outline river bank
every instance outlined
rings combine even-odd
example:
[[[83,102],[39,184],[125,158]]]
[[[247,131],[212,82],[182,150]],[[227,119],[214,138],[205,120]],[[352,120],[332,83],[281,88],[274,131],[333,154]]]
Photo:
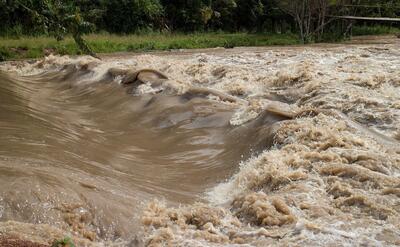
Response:
[[[92,49],[97,53],[132,52],[161,51],[165,50],[188,49],[195,49],[221,47],[229,48],[241,46],[259,46],[288,45],[299,44],[300,42],[295,34],[257,34],[237,33],[233,34],[205,33],[196,33],[192,34],[156,34],[130,35],[122,36],[107,34],[96,34],[84,36]],[[37,58],[42,57],[51,53],[63,55],[78,55],[79,52],[72,38],[69,37],[62,41],[58,42],[53,37],[36,37],[0,38],[0,55],[5,60],[11,60],[29,58]]]
[[[155,34],[127,35],[123,36],[107,34],[93,34],[84,36],[90,46],[96,53],[103,54],[122,53],[131,52],[135,53],[165,51],[175,51],[184,49],[193,50],[214,48],[257,47],[300,45],[301,42],[296,34],[261,34],[235,33],[231,34],[227,33],[195,33],[191,34]],[[65,40],[57,41],[52,37],[44,36],[23,36],[19,37],[0,37],[0,61],[40,58],[50,54],[65,55],[80,55],[80,52],[71,37],[67,37]],[[337,41],[341,43],[357,42],[360,38],[363,40],[383,40],[387,37],[393,37],[399,30],[394,28],[386,30],[376,29],[368,29],[364,30],[360,28],[356,33],[358,35],[349,41]],[[368,36],[360,36],[360,35],[368,34]],[[372,35],[376,32],[377,36]]]

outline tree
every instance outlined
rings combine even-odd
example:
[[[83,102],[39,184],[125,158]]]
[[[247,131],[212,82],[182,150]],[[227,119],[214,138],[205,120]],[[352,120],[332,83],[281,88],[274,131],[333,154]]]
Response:
[[[320,39],[323,35],[325,26],[333,20],[334,20],[329,11],[333,9],[332,6],[342,6],[339,1],[329,0],[283,0],[285,1],[280,1],[279,5],[282,10],[294,18],[295,21],[299,30],[301,40],[305,43],[309,42],[314,38]],[[338,8],[334,8],[338,11]]]
[[[85,54],[98,58],[96,54],[90,48],[82,37],[82,35],[94,29],[94,27],[91,23],[87,22],[83,19],[79,9],[74,3],[73,1],[49,0],[33,1],[28,1],[24,4],[21,0],[16,2],[31,14],[34,26],[40,26],[43,31],[55,37],[59,41],[63,39],[66,35],[71,34],[79,49]]]
[[[25,35],[52,35],[60,39],[68,34],[72,35],[80,48],[85,53],[92,53],[82,38],[83,33],[102,30],[120,34],[136,33],[143,31],[158,31],[162,30],[191,32],[196,31],[215,30],[232,31],[284,32],[291,31],[298,32],[301,39],[305,43],[314,40],[318,41],[322,40],[325,33],[333,34],[337,36],[342,35],[351,29],[352,22],[341,20],[336,21],[332,16],[345,15],[351,15],[377,17],[396,17],[400,15],[400,0],[0,0],[0,34],[16,36]],[[384,25],[394,25],[389,23]]]
[[[236,18],[235,14],[237,6],[236,0],[215,0],[211,2],[211,7],[213,11],[213,17],[210,21],[210,25],[213,29],[217,29],[233,31],[235,30],[236,21],[235,20]]]
[[[259,22],[264,13],[264,4],[259,0],[237,0],[236,17],[237,23],[236,25],[238,29],[245,28],[243,29],[251,30],[261,25]]]
[[[213,2],[209,0],[162,0],[162,5],[164,6],[166,15],[168,21],[167,25],[172,29],[181,29],[184,31],[189,31],[204,30],[214,14],[211,8]]]
[[[161,28],[163,23],[163,15],[164,15],[162,6],[158,0],[108,0],[105,6],[105,14],[104,18],[106,23],[106,30],[115,33],[125,33],[123,34],[132,33],[144,29],[148,29],[152,30]]]

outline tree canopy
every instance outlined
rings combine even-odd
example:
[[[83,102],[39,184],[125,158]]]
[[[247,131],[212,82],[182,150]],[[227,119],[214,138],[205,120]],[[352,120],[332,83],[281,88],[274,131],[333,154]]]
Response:
[[[193,31],[214,30],[235,31],[239,30],[258,31],[275,31],[272,22],[283,22],[295,24],[293,20],[284,9],[289,5],[300,7],[304,5],[309,6],[326,5],[330,7],[341,5],[346,10],[362,16],[379,16],[394,17],[400,15],[400,0],[389,0],[385,1],[379,0],[78,0],[74,1],[70,0],[0,0],[0,10],[1,32],[12,29],[28,34],[33,34],[46,30],[40,30],[41,27],[33,26],[36,17],[26,7],[40,12],[50,6],[55,6],[57,11],[79,10],[82,18],[94,24],[98,30],[103,30],[114,33],[133,33],[148,30]]]
[[[324,32],[332,21],[331,15],[348,14],[361,16],[396,17],[400,16],[400,0],[257,0],[75,0],[0,0],[0,35],[39,35],[46,34],[61,38],[67,34],[72,34],[83,50],[87,49],[81,39],[81,35],[86,32],[106,31],[111,33],[124,34],[147,32],[173,32],[222,31],[233,32],[237,31],[260,32],[298,32],[304,42],[314,39],[320,39]]]

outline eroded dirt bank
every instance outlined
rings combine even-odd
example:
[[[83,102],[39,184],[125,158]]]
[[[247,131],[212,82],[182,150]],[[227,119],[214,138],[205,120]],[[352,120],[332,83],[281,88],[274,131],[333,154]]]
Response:
[[[205,171],[196,173],[196,167],[192,167],[192,176],[203,176],[190,188],[190,175],[175,167],[171,177],[175,178],[177,174],[188,181],[186,187],[179,187],[180,179],[172,179],[163,184],[149,176],[145,183],[134,192],[124,189],[131,179],[116,181],[104,178],[103,188],[93,180],[89,183],[71,176],[91,189],[97,188],[102,196],[132,203],[138,196],[144,200],[143,206],[135,209],[136,221],[126,221],[136,226],[132,232],[115,224],[116,217],[104,209],[100,213],[89,206],[104,205],[102,200],[96,201],[89,192],[73,197],[80,205],[66,212],[69,217],[53,214],[59,222],[51,225],[26,225],[14,222],[0,223],[0,233],[18,235],[27,240],[26,229],[47,229],[48,235],[36,234],[38,243],[49,243],[50,239],[71,232],[82,245],[122,245],[219,246],[223,245],[274,246],[300,245],[315,246],[340,245],[344,246],[365,245],[395,246],[400,244],[400,148],[400,56],[399,41],[393,40],[387,44],[377,44],[283,48],[263,50],[251,48],[211,53],[156,55],[141,55],[119,58],[111,57],[99,62],[88,58],[69,59],[51,56],[34,64],[21,63],[1,65],[9,76],[18,78],[20,90],[30,77],[20,77],[34,74],[42,78],[58,75],[57,81],[67,81],[72,90],[102,88],[100,95],[103,100],[114,85],[128,91],[131,98],[117,105],[124,123],[135,121],[142,125],[149,120],[157,128],[166,124],[173,128],[197,131],[197,145],[188,154],[196,153],[188,163],[199,162],[211,153],[200,153],[211,145],[223,155],[210,160],[211,166],[203,165]],[[20,200],[11,193],[17,188],[2,178],[8,189],[2,191],[0,209],[0,216],[3,220],[15,220],[38,224],[44,217],[28,218],[7,206],[10,199]],[[117,84],[124,81],[126,75],[115,68],[138,70],[145,68],[155,69],[166,75],[169,79],[147,81],[127,87]],[[137,160],[130,159],[125,164],[120,156],[108,162],[114,169],[127,173],[126,167]],[[128,147],[136,142],[129,138],[120,143],[117,135],[114,140],[122,154],[132,154]],[[141,117],[149,109],[156,112],[161,109],[165,114],[157,120],[156,114],[134,120],[125,115],[140,112]],[[88,128],[102,130],[113,123],[85,123]],[[127,216],[133,206],[128,203],[124,209],[110,202],[111,212],[117,208]],[[94,120],[82,110],[79,116],[68,115],[71,119]],[[3,159],[0,166],[6,170],[13,166],[13,160]],[[46,112],[39,100],[30,101],[40,106],[29,105],[34,109]],[[147,98],[153,107],[143,110],[146,103],[137,103]],[[166,188],[172,191],[149,192],[149,188]],[[194,105],[200,107],[195,116],[188,114]],[[188,158],[174,154],[173,163]],[[212,169],[225,175],[213,176],[206,169]],[[89,105],[94,109],[105,104],[100,101]],[[2,156],[10,150],[3,141]],[[18,217],[12,218],[1,212],[14,212]],[[163,101],[164,97],[179,97],[179,100]],[[163,132],[160,138],[171,138],[171,133]],[[183,196],[194,191],[198,194],[194,198]],[[228,151],[243,152],[244,157],[234,155]],[[129,197],[123,197],[114,191],[130,193]],[[8,118],[2,115],[3,129]],[[71,124],[71,129],[86,134]],[[77,191],[72,182],[68,189]],[[207,183],[200,182],[211,177],[215,177]],[[214,136],[220,138],[221,143],[215,142]],[[41,207],[29,206],[27,211]],[[256,143],[250,150],[244,147]],[[210,134],[203,134],[204,127],[208,130]],[[64,202],[62,197],[53,204]],[[76,98],[66,98],[73,103]],[[196,140],[189,138],[188,144]],[[3,88],[6,93],[11,88]],[[108,224],[115,227],[102,227]],[[106,86],[97,82],[106,82]]]

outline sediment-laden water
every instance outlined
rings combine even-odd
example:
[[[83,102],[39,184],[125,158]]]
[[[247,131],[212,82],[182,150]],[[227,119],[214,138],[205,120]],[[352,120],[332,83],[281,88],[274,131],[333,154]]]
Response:
[[[141,245],[156,246],[262,246],[393,245],[400,245],[400,123],[400,57],[399,42],[384,45],[374,45],[264,49],[238,49],[203,53],[112,57],[100,61],[88,58],[49,57],[37,62],[16,62],[1,64],[0,82],[0,234],[48,245],[55,238],[71,235],[78,245],[129,246]]]

